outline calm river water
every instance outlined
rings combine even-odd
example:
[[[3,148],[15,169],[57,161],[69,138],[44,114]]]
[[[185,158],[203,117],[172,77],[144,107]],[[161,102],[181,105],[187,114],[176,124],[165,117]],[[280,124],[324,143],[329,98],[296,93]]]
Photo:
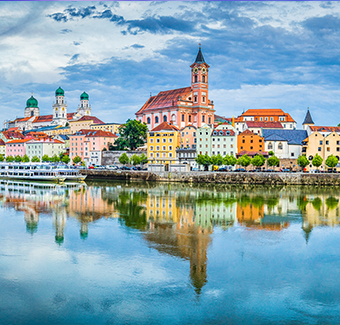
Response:
[[[340,189],[334,188],[282,187],[243,187],[148,183],[88,182],[84,184],[61,185],[0,181],[0,324],[250,324],[340,324],[340,213],[339,209]]]

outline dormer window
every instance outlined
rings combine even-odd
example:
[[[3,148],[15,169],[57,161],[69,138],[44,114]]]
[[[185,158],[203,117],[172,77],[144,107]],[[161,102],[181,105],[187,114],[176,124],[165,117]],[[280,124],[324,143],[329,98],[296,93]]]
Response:
[[[221,131],[220,130],[219,135],[223,135],[223,131]]]
[[[217,135],[217,131],[214,131],[213,134],[215,137]]]

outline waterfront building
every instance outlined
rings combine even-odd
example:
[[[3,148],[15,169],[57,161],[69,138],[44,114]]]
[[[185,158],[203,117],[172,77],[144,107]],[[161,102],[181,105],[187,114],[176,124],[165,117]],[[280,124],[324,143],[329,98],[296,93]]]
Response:
[[[6,144],[5,155],[7,157],[9,156],[13,156],[14,157],[18,155],[18,156],[23,157],[26,153],[26,143],[33,139],[27,138],[23,139],[20,139],[8,141]]]
[[[136,119],[141,121],[147,124],[150,131],[164,122],[170,122],[175,126],[180,129],[190,124],[199,127],[204,124],[212,125],[214,122],[214,107],[213,102],[209,98],[209,65],[206,63],[201,50],[200,46],[195,62],[190,66],[191,70],[191,86],[187,87],[160,92],[155,96],[151,96],[136,114]]]
[[[280,130],[283,129],[282,123],[278,122],[262,122],[246,121],[245,124],[246,129],[247,129],[252,132],[261,136],[263,136],[262,131],[265,130],[269,130],[276,129]]]
[[[5,157],[6,152],[5,147],[6,149],[6,143],[2,140],[0,138],[0,155],[1,155]]]
[[[65,152],[65,143],[57,139],[45,138],[38,139],[36,138],[37,139],[32,139],[26,142],[26,153],[30,160],[35,156],[37,156],[42,162],[42,157],[45,155],[52,157],[56,155],[59,157],[61,153]]]
[[[108,150],[109,145],[113,143],[117,137],[117,136],[110,132],[98,130],[84,129],[80,130],[69,136],[70,140],[69,156],[72,162],[74,157],[79,156],[83,162],[84,161],[87,166],[90,164],[90,156],[92,151],[103,151],[103,149]]]
[[[246,121],[261,122],[277,122],[281,123],[284,129],[289,129],[291,130],[296,129],[296,121],[287,113],[286,113],[281,109],[249,109],[243,113],[234,120],[237,133],[244,132],[247,128]]]
[[[70,133],[68,134],[73,134],[80,130],[85,129],[89,130],[93,124],[103,124],[105,123],[96,117],[92,116],[84,116],[79,119],[75,121],[70,121],[69,123]]]
[[[106,131],[110,132],[114,134],[119,134],[119,127],[122,125],[118,123],[103,123],[105,124],[100,123],[98,124],[93,124],[91,125],[91,129],[95,130],[99,130]]]
[[[186,126],[180,130],[180,138],[181,136],[180,143],[180,147],[183,148],[187,148],[196,149],[197,143],[197,129],[195,126],[191,125],[188,125]]]
[[[176,161],[176,148],[180,146],[180,134],[179,129],[175,126],[167,122],[164,122],[159,125],[147,133],[147,154],[148,162],[152,164],[165,164],[165,168],[168,170],[169,164],[174,164]]]
[[[256,134],[249,130],[245,130],[237,136],[237,151],[239,155],[242,151],[253,152],[257,152],[261,153],[265,150],[264,139],[261,135]]]
[[[0,134],[0,139],[4,141],[6,144],[9,141],[15,140],[24,139],[25,136],[19,131],[15,130],[16,131],[11,131],[7,130],[9,131],[1,131]]]

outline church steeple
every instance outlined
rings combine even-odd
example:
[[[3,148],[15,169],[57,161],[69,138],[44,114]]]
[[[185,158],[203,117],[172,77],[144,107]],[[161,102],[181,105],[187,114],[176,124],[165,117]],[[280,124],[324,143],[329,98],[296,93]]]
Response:
[[[205,63],[205,61],[203,55],[201,51],[201,44],[199,44],[199,51],[196,58],[195,63],[202,64],[200,63]]]
[[[306,115],[303,123],[302,123],[304,131],[305,130],[306,130],[309,125],[314,125],[314,123],[309,110],[309,107],[308,107]]]

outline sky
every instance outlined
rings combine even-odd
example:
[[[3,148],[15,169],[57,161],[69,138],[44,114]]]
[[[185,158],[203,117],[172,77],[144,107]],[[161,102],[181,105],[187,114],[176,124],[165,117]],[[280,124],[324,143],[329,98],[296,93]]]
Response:
[[[214,101],[216,114],[229,117],[238,115],[250,108],[280,108],[292,115],[300,128],[308,106],[316,125],[337,125],[340,121],[339,107],[340,103],[340,2],[293,2],[249,2],[245,1],[229,2],[207,1],[163,2],[133,1],[111,2],[63,2],[0,1],[0,122],[23,116],[26,103],[32,92],[39,103],[40,114],[51,114],[56,89],[60,86],[64,89],[69,112],[75,112],[80,102],[80,95],[84,90],[89,94],[92,114],[106,122],[124,123],[128,118],[133,118],[149,97],[161,91],[190,86],[190,66],[195,60],[200,42],[205,60],[209,65],[209,99]]]

